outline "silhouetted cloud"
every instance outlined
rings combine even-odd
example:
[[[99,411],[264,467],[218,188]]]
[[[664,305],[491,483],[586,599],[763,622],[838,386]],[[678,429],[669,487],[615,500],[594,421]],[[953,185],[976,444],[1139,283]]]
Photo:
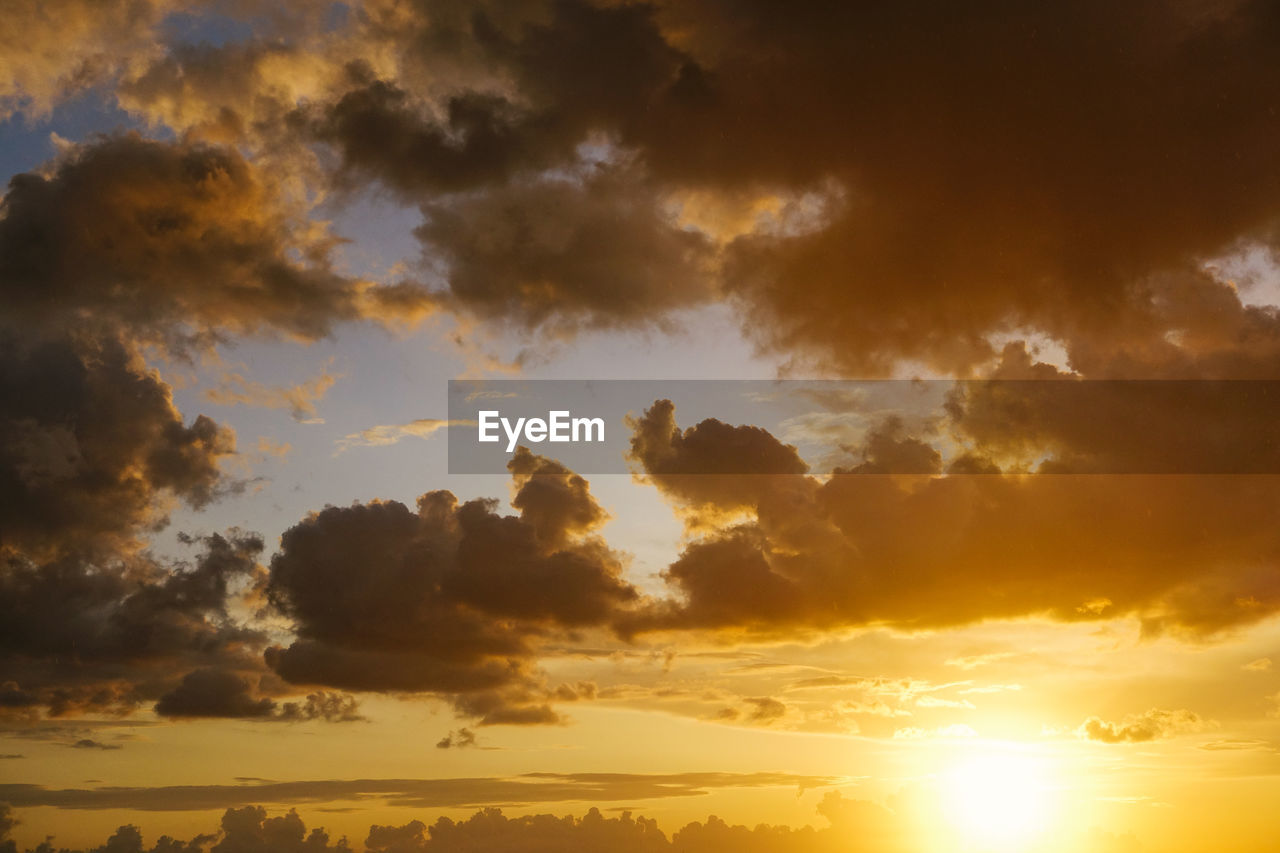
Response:
[[[228,601],[255,581],[262,541],[252,534],[205,538],[207,551],[192,569],[153,559],[143,551],[142,537],[163,527],[178,502],[197,509],[244,485],[225,477],[222,464],[235,453],[235,434],[202,414],[187,422],[172,402],[172,390],[144,359],[151,346],[181,357],[228,334],[269,333],[315,340],[340,321],[382,317],[390,304],[398,318],[424,305],[425,294],[409,284],[381,287],[334,273],[327,256],[333,239],[309,222],[278,176],[252,163],[234,148],[117,134],[63,149],[44,169],[13,176],[0,208],[0,518],[4,627],[0,629],[0,681],[6,714],[77,713],[93,709],[123,711],[163,696],[162,709],[180,715],[258,715],[272,700],[226,689],[234,678],[262,673],[261,634],[229,615]],[[314,387],[281,396],[302,415],[332,379],[322,376]],[[277,402],[268,389],[245,379],[235,399]],[[133,10],[140,27],[155,8],[143,3]]]
[[[214,498],[220,486],[220,462],[235,450],[234,435],[203,415],[186,425],[171,401],[169,386],[140,364],[131,348],[115,340],[87,341],[73,337],[29,343],[8,335],[0,327],[0,523],[5,529],[5,546],[39,560],[78,552],[92,554],[125,550],[139,528],[153,528],[164,522],[167,503],[177,498],[199,508]]]
[[[267,649],[267,663],[288,682],[353,690],[434,692],[450,699],[461,714],[479,718],[481,724],[532,724],[558,721],[547,702],[564,698],[540,683],[532,668],[540,638],[565,630],[607,624],[618,610],[638,598],[634,589],[621,578],[621,560],[593,532],[606,518],[583,480],[556,463],[521,450],[511,461],[519,517],[497,515],[493,501],[475,500],[460,504],[449,491],[430,492],[419,498],[416,512],[395,501],[326,508],[285,532],[271,565],[267,594],[279,612],[292,619],[296,639],[288,646]]]
[[[474,732],[469,729],[464,727],[455,732],[451,731],[435,745],[442,749],[473,747],[476,743],[476,736]]]
[[[44,708],[52,716],[89,711],[128,711],[144,700],[156,698],[185,671],[201,664],[253,669],[260,667],[252,652],[263,645],[264,636],[227,618],[229,601],[236,586],[256,578],[262,541],[253,535],[213,536],[198,540],[204,549],[192,565],[175,567],[139,557],[94,563],[68,557],[39,565],[9,554],[0,578],[0,671],[6,679],[0,704],[16,713]]]
[[[343,277],[332,270],[328,257],[333,239],[308,227],[301,210],[271,176],[230,147],[161,142],[125,134],[66,150],[47,172],[15,175],[0,209],[0,300],[8,322],[29,331],[81,328],[97,333],[122,331],[134,339],[175,344],[190,336],[226,332],[281,332],[308,340],[326,335],[335,322],[379,315],[390,304],[403,315],[407,292]]]
[[[1280,600],[1263,566],[1274,564],[1280,543],[1268,518],[1280,485],[1272,476],[1133,475],[1129,476],[879,476],[840,470],[825,480],[767,465],[776,473],[733,477],[711,476],[720,447],[673,442],[708,428],[731,430],[714,420],[681,432],[675,429],[670,404],[660,400],[638,422],[633,454],[650,480],[682,509],[693,537],[664,574],[672,595],[620,616],[616,626],[625,633],[658,629],[710,628],[768,633],[819,631],[845,626],[888,624],[903,628],[928,628],[993,619],[1040,615],[1066,621],[1134,615],[1152,635],[1167,630],[1206,635],[1257,622],[1280,609]],[[893,428],[893,433],[872,431],[864,448],[850,448],[870,466],[883,465],[886,453],[922,453],[917,441]],[[784,446],[762,430],[747,433],[762,447],[784,454]],[[769,454],[759,451],[750,458],[767,461]]]
[[[686,305],[726,299],[738,306],[748,335],[785,355],[849,372],[883,375],[905,360],[959,375],[988,367],[1009,335],[1055,339],[1084,376],[1272,377],[1280,345],[1280,322],[1272,309],[1248,305],[1205,264],[1245,248],[1273,248],[1280,174],[1271,155],[1280,125],[1267,106],[1277,78],[1270,48],[1280,24],[1266,1],[1241,0],[1204,9],[1169,4],[1019,6],[996,0],[953,8],[934,2],[857,6],[824,2],[800,14],[765,2],[728,6],[719,0],[612,5],[576,0],[526,5],[362,5],[337,26],[303,4],[274,10],[277,23],[261,40],[153,49],[154,29],[168,5],[143,1],[120,8],[58,0],[69,39],[38,16],[18,19],[5,96],[42,107],[94,81],[114,84],[123,106],[190,139],[242,143],[264,160],[291,161],[316,186],[319,160],[336,164],[327,180],[342,188],[384,187],[425,212],[419,235],[439,278],[439,302],[465,314],[560,332],[582,326],[651,325]],[[305,337],[354,309],[321,265],[305,269],[264,261],[298,310],[286,319],[266,292],[258,309]],[[382,307],[414,313],[430,298],[395,300],[387,289]],[[188,291],[194,315],[206,307]]]

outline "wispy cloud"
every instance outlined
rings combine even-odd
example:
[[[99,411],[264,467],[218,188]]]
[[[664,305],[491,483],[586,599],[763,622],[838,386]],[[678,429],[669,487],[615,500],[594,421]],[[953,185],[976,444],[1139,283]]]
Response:
[[[318,376],[293,386],[271,386],[251,380],[239,373],[229,372],[223,376],[219,385],[204,391],[205,400],[220,405],[243,405],[274,409],[287,409],[294,420],[303,423],[324,423],[323,419],[317,416],[316,405],[328,392],[342,374],[331,373],[326,366]]]
[[[451,426],[475,424],[473,420],[457,420],[423,418],[400,424],[377,425],[345,436],[336,441],[335,456],[355,447],[376,447],[393,445],[407,437],[428,438],[438,431]]]
[[[694,772],[671,774],[583,773],[533,773],[509,778],[391,779],[281,781],[255,781],[237,785],[207,785],[148,787],[110,787],[62,789],[30,784],[0,784],[0,799],[17,809],[40,806],[81,810],[132,809],[143,811],[173,811],[229,808],[247,803],[321,803],[357,799],[379,799],[394,805],[430,808],[471,807],[494,804],[575,801],[599,802],[706,795],[713,789],[786,787],[805,790],[842,784],[839,777],[797,775],[784,773],[749,773]]]

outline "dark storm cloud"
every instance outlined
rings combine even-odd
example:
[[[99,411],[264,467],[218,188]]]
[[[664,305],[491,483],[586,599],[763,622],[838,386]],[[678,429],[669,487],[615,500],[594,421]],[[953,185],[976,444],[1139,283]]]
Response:
[[[768,633],[868,625],[925,628],[1039,615],[1065,621],[1136,615],[1150,634],[1168,630],[1207,635],[1260,620],[1280,610],[1280,592],[1271,569],[1280,557],[1274,514],[1280,484],[1274,476],[1133,475],[1129,476],[875,476],[838,472],[826,481],[792,473],[743,478],[740,489],[687,486],[704,480],[667,469],[653,481],[688,512],[694,538],[664,574],[674,596],[621,616],[617,625],[625,633],[656,628],[717,628]],[[920,450],[896,430],[890,437],[874,431],[862,455],[873,465],[880,454]],[[641,419],[642,426],[667,409],[660,402]],[[695,455],[684,462],[693,471],[708,463]],[[730,514],[717,524],[717,512]]]
[[[434,491],[419,498],[416,512],[394,501],[325,509],[285,532],[271,567],[267,595],[279,611],[292,620],[296,639],[289,647],[268,649],[267,663],[288,682],[361,690],[431,692],[451,697],[459,713],[480,718],[481,724],[554,722],[558,719],[547,703],[555,696],[540,684],[531,668],[541,636],[605,624],[638,596],[622,578],[620,558],[590,532],[606,517],[581,479],[558,464],[523,451],[511,463],[520,517],[497,515],[493,501],[475,500],[460,504],[450,492]]]

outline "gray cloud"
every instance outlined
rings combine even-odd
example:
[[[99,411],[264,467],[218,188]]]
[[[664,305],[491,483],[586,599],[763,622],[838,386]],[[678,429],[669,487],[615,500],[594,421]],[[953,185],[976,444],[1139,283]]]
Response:
[[[566,698],[541,684],[532,667],[541,640],[574,629],[606,625],[618,610],[639,599],[635,590],[621,578],[621,560],[593,532],[606,519],[583,479],[558,464],[523,450],[511,462],[518,516],[500,516],[493,501],[477,500],[461,503],[448,491],[429,492],[419,498],[416,512],[395,501],[327,508],[285,532],[271,564],[267,595],[278,610],[292,620],[296,638],[289,646],[267,649],[267,663],[288,682],[353,690],[433,692],[448,698],[463,715],[475,717],[483,724],[533,724],[559,721],[548,702]]]

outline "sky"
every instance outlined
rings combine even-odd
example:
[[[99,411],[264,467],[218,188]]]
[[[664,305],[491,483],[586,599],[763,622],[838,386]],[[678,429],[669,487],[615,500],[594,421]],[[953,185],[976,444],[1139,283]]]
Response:
[[[1272,851],[1280,827],[1280,180],[1280,9],[1260,0],[849,3],[371,0],[16,0],[0,25],[0,775],[0,851],[136,853],[494,853],[498,851],[990,853]],[[449,473],[475,426],[450,413],[449,380],[536,390],[538,404],[612,380],[645,380],[609,421],[611,462],[597,466],[549,443],[497,449],[487,473]]]

